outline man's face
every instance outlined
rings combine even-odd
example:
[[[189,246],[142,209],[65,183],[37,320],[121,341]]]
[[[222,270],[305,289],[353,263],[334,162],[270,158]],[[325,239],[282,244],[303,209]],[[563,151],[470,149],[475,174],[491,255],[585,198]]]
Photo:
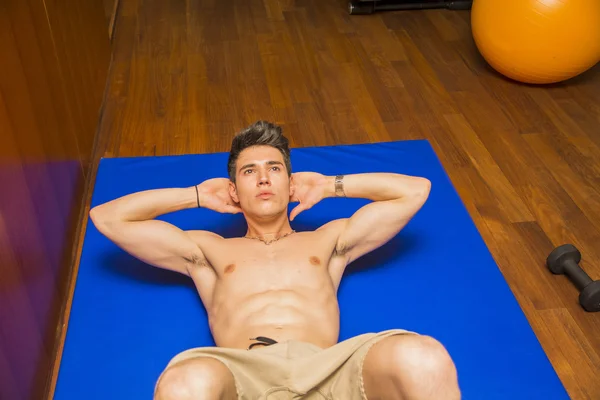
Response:
[[[237,159],[236,170],[236,184],[230,183],[230,193],[232,198],[239,203],[245,214],[260,217],[274,216],[287,210],[291,192],[294,188],[290,184],[290,179],[281,152],[275,148],[268,146],[253,146],[242,151]]]

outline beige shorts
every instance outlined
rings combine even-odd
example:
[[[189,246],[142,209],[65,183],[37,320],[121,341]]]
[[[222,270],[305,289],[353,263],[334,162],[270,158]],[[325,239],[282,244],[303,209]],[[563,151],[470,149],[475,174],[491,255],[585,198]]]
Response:
[[[324,349],[309,343],[297,341],[288,341],[266,346],[259,346],[249,350],[214,347],[204,347],[187,350],[177,355],[170,361],[164,371],[181,361],[203,357],[212,357],[224,363],[230,370],[235,380],[238,399],[249,400],[277,400],[302,398],[309,400],[324,399],[341,400],[366,399],[363,386],[362,371],[363,362],[370,347],[383,338],[400,334],[412,334],[413,332],[397,329],[359,335],[340,342],[331,347]]]

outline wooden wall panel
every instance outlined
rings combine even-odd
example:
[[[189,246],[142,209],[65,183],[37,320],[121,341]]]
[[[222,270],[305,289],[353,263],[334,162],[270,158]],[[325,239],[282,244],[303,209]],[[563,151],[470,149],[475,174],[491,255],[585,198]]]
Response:
[[[0,47],[2,51],[0,62],[0,399],[20,400],[41,399],[48,384],[55,351],[56,330],[65,297],[65,285],[70,270],[73,241],[79,220],[83,185],[88,168],[110,60],[109,39],[105,28],[102,0],[88,1],[80,5],[73,2],[44,2],[40,0],[8,0],[0,3]]]
[[[107,70],[110,59],[110,44],[103,15],[104,7],[101,0],[89,1],[82,2],[77,0],[44,0],[55,43],[57,57],[61,68],[63,83],[80,150],[79,155],[85,167],[90,162],[92,144],[95,136],[88,133],[91,126],[95,128],[99,119],[99,109],[106,84]]]
[[[111,18],[114,6],[116,2],[116,0],[103,0],[104,10],[106,23],[108,25]]]
[[[108,28],[109,37],[112,39],[113,34],[117,15],[117,12],[120,2],[119,0],[103,0],[106,23]]]

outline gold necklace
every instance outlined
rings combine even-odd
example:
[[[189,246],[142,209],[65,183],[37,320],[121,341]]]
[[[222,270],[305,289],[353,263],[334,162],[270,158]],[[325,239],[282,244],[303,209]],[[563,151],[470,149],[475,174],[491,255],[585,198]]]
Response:
[[[295,230],[292,230],[292,231],[277,238],[270,240],[267,241],[263,239],[258,237],[254,237],[244,236],[244,238],[252,239],[261,241],[267,245],[271,245],[270,244],[294,233],[295,233]]]

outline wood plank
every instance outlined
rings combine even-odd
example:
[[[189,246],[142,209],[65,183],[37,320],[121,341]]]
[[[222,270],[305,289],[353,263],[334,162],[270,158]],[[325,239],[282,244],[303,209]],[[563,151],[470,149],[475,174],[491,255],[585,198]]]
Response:
[[[550,359],[560,376],[565,387],[573,399],[596,399],[600,390],[600,382],[598,378],[600,374],[600,358],[596,350],[588,341],[589,336],[583,331],[567,310],[559,308],[539,312],[539,322],[532,323],[539,333],[541,342],[546,344],[546,351]]]
[[[548,135],[540,134],[531,134],[524,137],[527,142],[546,166],[556,181],[563,187],[566,192],[573,200],[576,205],[596,228],[600,230],[600,186],[593,184],[597,181],[595,176],[587,176],[579,171],[577,171],[577,164],[568,163],[560,154],[555,147],[557,144]]]
[[[475,167],[489,184],[504,214],[512,222],[533,221],[533,216],[529,209],[523,202],[514,189],[485,146],[462,115],[458,114],[454,114],[444,116],[447,122],[450,130],[454,137],[471,156],[471,161]]]

